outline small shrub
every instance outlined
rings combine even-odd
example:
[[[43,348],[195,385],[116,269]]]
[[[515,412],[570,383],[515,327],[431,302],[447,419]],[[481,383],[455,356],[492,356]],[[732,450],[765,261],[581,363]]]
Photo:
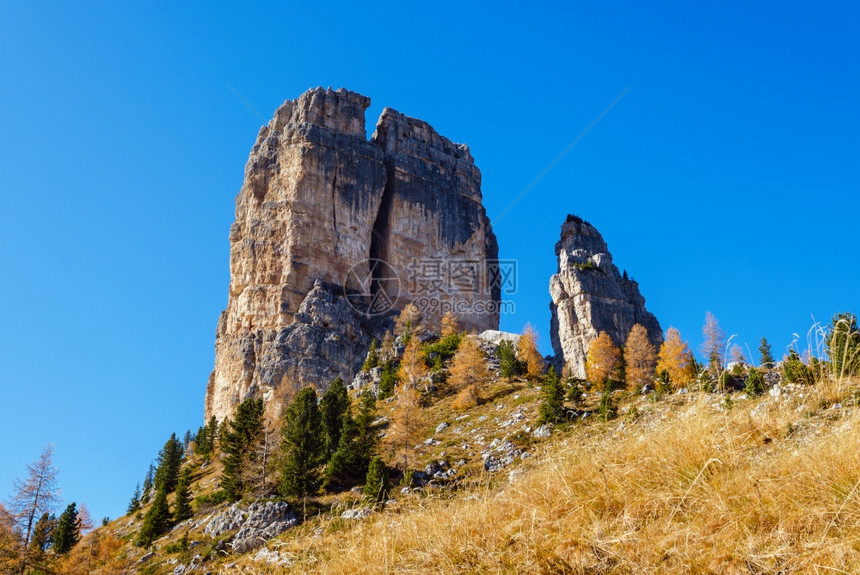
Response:
[[[617,408],[613,405],[611,389],[608,386],[603,392],[601,398],[598,411],[598,416],[601,421],[608,421],[615,418],[617,415]]]
[[[217,490],[217,491],[207,494],[200,495],[195,498],[195,504],[198,510],[202,507],[218,505],[228,500],[227,493],[223,490]]]
[[[788,357],[783,363],[783,376],[786,381],[790,383],[800,383],[810,385],[814,383],[813,371],[806,365],[802,361],[796,351],[791,350]]]
[[[751,368],[745,382],[744,391],[749,398],[758,396],[764,393],[765,387],[764,377],[759,369]]]
[[[663,369],[658,375],[655,386],[655,391],[659,394],[666,394],[671,393],[672,387],[668,370]]]
[[[187,551],[189,546],[188,541],[188,532],[185,532],[182,538],[178,542],[170,544],[165,547],[165,551],[168,553],[177,553]]]
[[[568,390],[565,398],[572,403],[577,404],[581,401],[583,394],[582,384],[584,380],[573,378],[568,378],[567,382],[568,386]]]

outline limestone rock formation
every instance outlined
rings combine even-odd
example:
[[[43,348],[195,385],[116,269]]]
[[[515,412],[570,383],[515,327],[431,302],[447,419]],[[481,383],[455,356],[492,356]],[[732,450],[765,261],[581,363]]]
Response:
[[[550,278],[551,312],[551,340],[556,359],[563,366],[567,366],[573,377],[585,378],[585,363],[589,345],[602,330],[608,333],[616,345],[623,346],[631,328],[638,323],[645,327],[653,344],[659,347],[663,340],[661,327],[655,316],[646,310],[637,282],[620,274],[600,233],[591,225],[575,216],[569,216],[561,228],[561,238],[554,248],[558,259],[558,272]]]
[[[236,219],[230,231],[231,249],[229,299],[217,325],[215,366],[207,387],[205,416],[228,417],[238,403],[249,396],[263,396],[278,410],[297,389],[309,384],[323,390],[337,375],[350,382],[373,337],[379,338],[403,306],[415,301],[431,326],[451,307],[464,327],[478,331],[498,328],[499,291],[490,273],[499,248],[481,202],[480,175],[466,146],[452,143],[423,122],[385,108],[372,138],[367,140],[364,114],[371,100],[355,92],[317,88],[283,104],[259,133],[246,166],[244,183],[236,199]],[[463,271],[461,262],[471,262],[476,269]]]

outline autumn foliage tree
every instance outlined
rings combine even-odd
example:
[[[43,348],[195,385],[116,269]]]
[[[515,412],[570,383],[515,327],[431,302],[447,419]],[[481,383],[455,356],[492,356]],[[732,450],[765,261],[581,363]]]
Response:
[[[600,390],[607,388],[610,381],[617,379],[621,360],[621,352],[606,332],[600,332],[597,338],[592,341],[587,352],[586,367],[587,379]]]
[[[385,439],[386,445],[393,456],[400,459],[403,474],[406,478],[412,457],[411,447],[415,445],[422,435],[424,424],[424,415],[420,405],[420,394],[413,387],[404,385],[398,391],[395,409],[390,419],[390,427]]]
[[[413,332],[420,324],[422,320],[422,315],[418,307],[414,304],[410,303],[402,309],[395,322],[394,333],[398,336],[410,337]]]
[[[467,393],[477,401],[480,397],[480,388],[488,381],[490,374],[486,359],[476,340],[470,337],[464,337],[450,363],[448,380],[456,389]]]
[[[441,336],[444,337],[457,334],[460,330],[458,319],[450,310],[441,317]]]
[[[629,390],[643,387],[647,384],[653,383],[657,361],[657,353],[648,336],[647,330],[641,324],[635,324],[629,333],[623,354],[626,367],[626,382]]]
[[[526,375],[530,378],[536,378],[540,377],[543,371],[544,361],[537,348],[538,338],[538,334],[534,327],[527,323],[518,341],[517,348],[517,353],[518,359],[524,363],[526,367]]]
[[[670,327],[658,353],[657,372],[667,372],[671,382],[680,385],[686,384],[695,377],[695,360],[686,342],[682,341],[680,333],[676,328]]]
[[[21,545],[16,531],[15,520],[12,514],[0,502],[0,573],[14,573],[20,568]]]
[[[420,380],[429,373],[421,347],[421,340],[417,337],[412,337],[409,341],[404,351],[398,375],[403,386],[415,387]]]
[[[23,480],[15,480],[14,485],[14,492],[10,501],[12,516],[17,524],[15,530],[20,535],[20,550],[28,550],[35,525],[39,517],[53,510],[59,498],[59,490],[56,483],[56,477],[57,471],[52,462],[53,448],[49,444],[43,450],[38,460],[27,465],[28,476]],[[18,555],[21,562],[20,571],[26,570],[29,557],[25,552]]]

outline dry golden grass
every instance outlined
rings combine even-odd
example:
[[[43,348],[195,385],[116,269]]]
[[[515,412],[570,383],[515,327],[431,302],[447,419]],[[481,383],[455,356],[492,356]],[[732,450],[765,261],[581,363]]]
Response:
[[[822,384],[785,398],[736,401],[730,409],[723,406],[718,395],[701,394],[640,406],[640,417],[627,416],[612,422],[577,425],[546,442],[525,472],[496,487],[487,486],[443,498],[414,495],[403,500],[398,511],[389,510],[351,524],[335,518],[304,526],[268,545],[295,560],[290,573],[361,574],[409,573],[860,573],[860,414],[857,409],[825,410],[820,408],[849,397],[853,383],[841,381],[837,390]],[[280,568],[254,562],[250,555],[237,561],[231,572],[278,573]]]

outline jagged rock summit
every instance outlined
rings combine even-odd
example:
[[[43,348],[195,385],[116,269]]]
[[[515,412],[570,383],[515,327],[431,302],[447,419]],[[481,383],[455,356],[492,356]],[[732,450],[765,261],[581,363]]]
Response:
[[[618,347],[623,346],[632,327],[638,323],[645,327],[653,344],[658,347],[663,341],[662,330],[655,316],[646,310],[637,282],[628,278],[626,272],[622,276],[613,262],[606,243],[595,227],[578,217],[569,215],[561,228],[561,238],[554,248],[558,261],[558,272],[550,278],[551,312],[551,340],[556,359],[562,366],[566,366],[573,377],[586,378],[585,366],[588,347],[601,331],[607,332]]]
[[[229,304],[217,323],[215,365],[207,386],[205,416],[229,417],[237,403],[250,396],[262,396],[278,410],[299,388],[310,384],[322,389],[338,376],[349,382],[361,364],[372,337],[380,338],[396,313],[409,303],[417,304],[431,327],[448,308],[453,310],[466,330],[498,329],[500,289],[489,272],[498,254],[497,242],[482,204],[481,176],[466,145],[452,143],[426,123],[385,108],[371,139],[367,140],[364,114],[371,100],[353,91],[316,88],[284,103],[259,133],[246,165],[244,183],[236,199],[236,219],[231,229]]]

